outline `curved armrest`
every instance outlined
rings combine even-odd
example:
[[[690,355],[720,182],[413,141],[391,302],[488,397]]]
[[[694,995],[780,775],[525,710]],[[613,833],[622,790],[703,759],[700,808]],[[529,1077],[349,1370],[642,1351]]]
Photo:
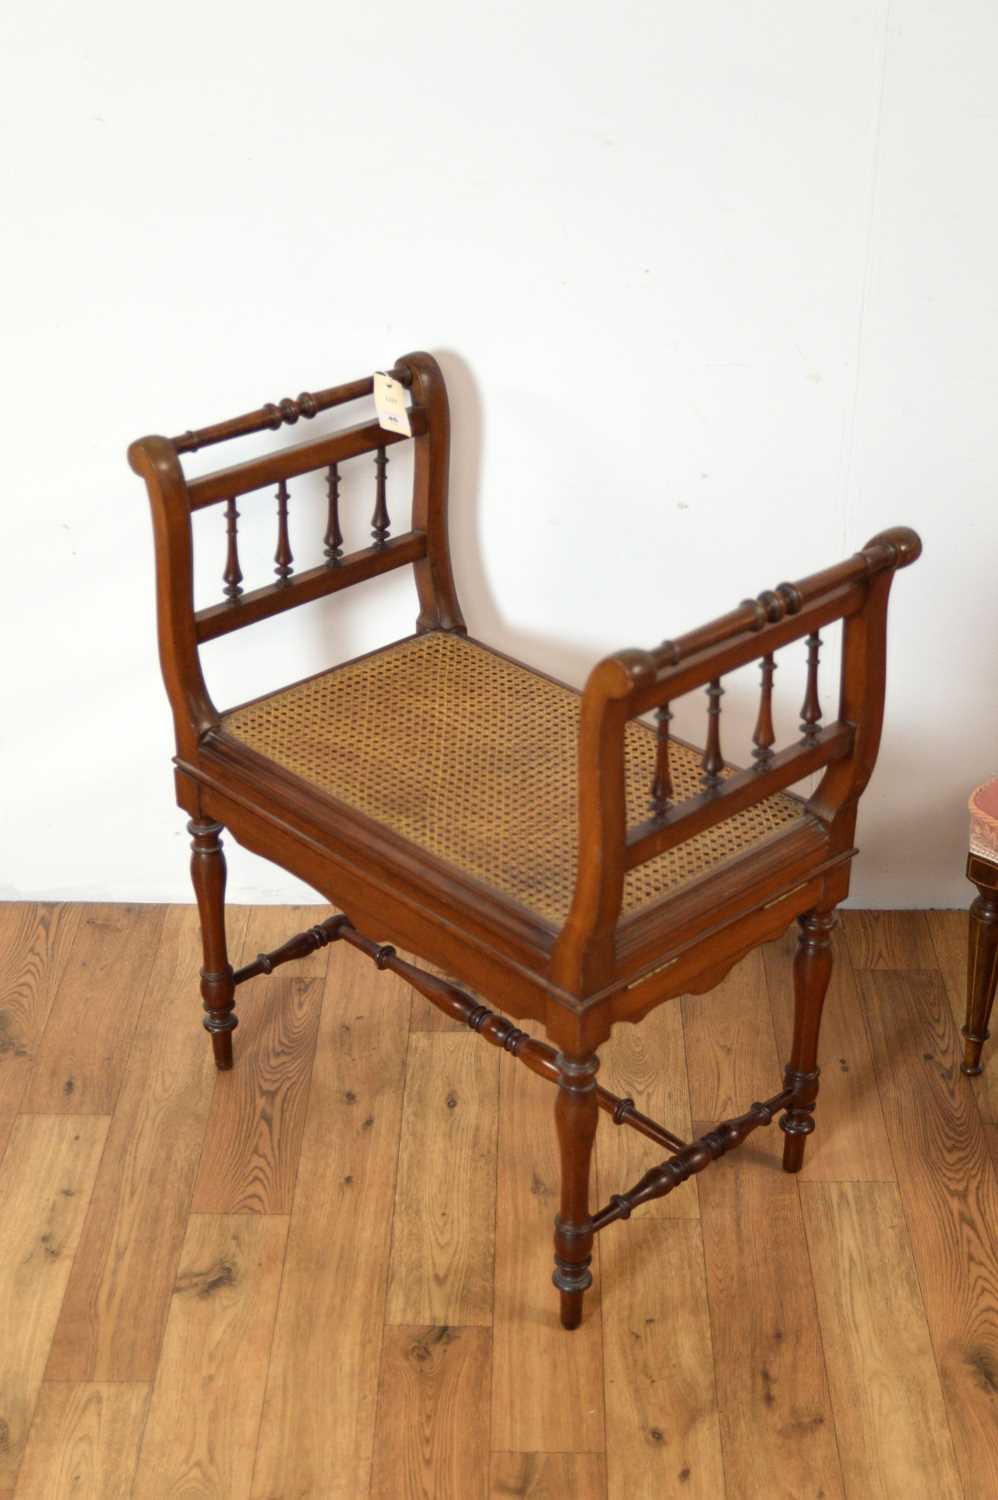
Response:
[[[154,525],[160,662],[174,717],[178,754],[190,759],[202,736],[220,721],[203,678],[198,649],[205,642],[400,567],[412,565],[420,608],[417,630],[465,631],[451,570],[447,525],[449,406],[443,375],[431,354],[417,351],[401,357],[390,373],[412,392],[408,432],[388,431],[372,420],[187,480],[179,455],[262,431],[278,429],[372,394],[373,376],[283,401],[173,438],[151,436],[138,439],[128,450],[129,464],[146,482]],[[244,593],[238,553],[236,498],[255,494],[276,484],[278,504],[277,581]],[[315,471],[324,473],[329,500],[323,563],[297,572],[291,551],[288,516],[289,480]],[[214,605],[194,611],[192,512],[210,505],[225,508],[227,544],[223,597]],[[339,521],[339,466],[353,459],[375,458],[375,503],[371,545],[343,557]],[[391,536],[386,484],[387,448],[411,440],[414,450],[411,530]]]
[[[922,541],[911,528],[895,527],[878,534],[855,556],[797,582],[780,584],[706,625],[648,651],[626,649],[601,660],[591,671],[583,692],[578,757],[579,841],[576,886],[570,912],[555,948],[552,968],[557,980],[581,994],[609,981],[626,871],[822,768],[825,775],[807,807],[832,828],[834,840],[845,848],[851,839],[856,803],[875,765],[884,712],[886,604],[894,571],[916,561]],[[724,675],[758,658],[768,662],[756,738],[756,769],[724,778],[718,733],[720,682]],[[673,808],[668,763],[669,703],[704,684],[711,686],[710,730],[704,756],[705,793]],[[773,653],[803,636],[809,640],[808,686],[800,743],[774,754],[769,705]],[[649,788],[653,816],[636,830],[628,830],[626,818],[625,728],[629,720],[655,709],[659,718],[659,761],[654,788]],[[840,705],[837,723],[821,729],[817,690],[819,629],[840,619],[844,622]]]

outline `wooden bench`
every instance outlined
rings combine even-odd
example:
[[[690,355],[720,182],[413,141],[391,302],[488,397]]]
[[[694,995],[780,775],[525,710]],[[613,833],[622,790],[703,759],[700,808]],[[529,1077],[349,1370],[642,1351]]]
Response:
[[[905,527],[882,532],[850,560],[763,593],[706,626],[649,650],[623,650],[596,663],[581,694],[467,636],[452,575],[447,528],[449,413],[443,377],[428,353],[402,357],[390,373],[409,390],[411,439],[369,420],[196,478],[184,477],[185,453],[298,421],[371,395],[371,377],[287,401],[177,438],[145,437],[130,446],[129,461],[148,487],[155,531],[160,662],[176,725],[176,797],[191,819],[193,881],[202,920],[204,1018],[219,1069],[231,1068],[237,987],[330,941],[345,941],[405,979],[431,1002],[557,1085],[556,1121],[563,1171],[553,1273],[566,1328],[579,1324],[595,1232],[677,1186],[780,1114],[786,1170],[799,1171],[818,1093],[817,1045],[835,908],[848,891],[858,801],[874,767],[883,720],[887,602],[894,571],[919,557],[920,539]],[[617,1022],[635,1022],[680,993],[711,989],[749,949],[774,939],[797,918],[795,1039],[780,1088],[690,1144],[596,1084],[597,1051]],[[415,635],[223,713],[210,700],[198,654],[205,642],[399,567],[412,567],[419,604]],[[240,843],[308,882],[341,912],[237,969],[225,945],[223,827]],[[594,1212],[589,1200],[590,1156],[599,1110],[665,1148],[666,1158]],[[238,546],[237,500],[277,486],[276,582],[244,593]],[[329,489],[323,562],[296,574],[289,533],[289,481],[319,470]],[[723,678],[753,661],[761,662],[760,702],[748,768],[738,768],[721,747]],[[227,536],[222,599],[204,610],[194,606],[192,512],[224,506]],[[342,466],[375,460],[371,545],[344,556],[339,505]],[[779,747],[772,724],[776,654],[803,642],[808,667],[799,736]],[[411,529],[392,537],[386,485],[387,449],[407,440],[414,447]],[[839,709],[827,722],[819,700],[820,631],[842,621]],[[706,692],[706,743],[696,748],[671,736],[672,704],[695,691]],[[534,1039],[491,1007],[542,1025],[550,1042]],[[453,983],[400,958],[395,943],[453,977]],[[788,789],[818,772],[821,779],[806,800]]]

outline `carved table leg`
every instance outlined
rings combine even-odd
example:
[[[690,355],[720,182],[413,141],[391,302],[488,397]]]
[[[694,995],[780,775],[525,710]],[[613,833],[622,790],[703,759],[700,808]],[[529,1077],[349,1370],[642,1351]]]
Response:
[[[559,1087],[555,1116],[561,1159],[561,1189],[560,1212],[555,1222],[555,1270],[553,1279],[561,1294],[561,1323],[567,1329],[577,1328],[581,1322],[583,1295],[592,1282],[590,1270],[593,1228],[589,1207],[590,1163],[598,1116],[595,1076],[600,1062],[594,1054],[572,1057],[558,1053]]]
[[[998,890],[975,880],[979,894],[970,907],[968,981],[966,1019],[962,1032],[965,1039],[965,1054],[961,1071],[972,1076],[982,1073],[981,1054],[984,1043],[989,1037],[988,1027],[998,981]]]
[[[794,1090],[793,1099],[778,1123],[786,1136],[783,1155],[783,1169],[788,1172],[798,1172],[803,1164],[806,1137],[815,1129],[813,1114],[818,1091],[819,1069],[817,1065],[817,1051],[822,1010],[832,968],[831,933],[836,921],[835,911],[814,910],[798,918],[800,933],[794,963],[795,1015],[791,1059],[785,1070],[785,1086]]]
[[[191,875],[200,915],[203,951],[203,967],[201,971],[201,990],[205,1012],[204,1025],[211,1035],[216,1067],[220,1070],[231,1070],[233,1060],[231,1034],[239,1022],[234,1014],[235,990],[232,968],[228,961],[225,935],[224,902],[226,879],[226,865],[220,837],[221,825],[212,821],[193,819],[187,826],[192,838]]]

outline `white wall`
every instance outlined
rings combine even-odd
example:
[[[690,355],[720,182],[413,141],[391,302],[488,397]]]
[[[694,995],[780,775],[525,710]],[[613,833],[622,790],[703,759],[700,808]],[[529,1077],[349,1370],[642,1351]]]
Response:
[[[187,900],[186,833],[172,800],[170,724],[155,658],[150,531],[143,490],[124,463],[126,442],[146,430],[172,432],[362,373],[416,346],[437,351],[451,381],[455,426],[453,526],[459,587],[472,631],[578,683],[597,655],[686,630],[762,588],[837,560],[888,523],[911,523],[924,534],[925,558],[895,583],[887,728],[879,767],[865,802],[853,898],[868,905],[965,904],[965,796],[998,766],[998,199],[996,195],[998,10],[990,0],[753,0],[572,0],[478,8],[460,0],[170,4],[33,0],[0,18],[5,226],[3,591],[5,808],[0,895]],[[208,673],[223,705],[411,629],[411,585],[399,575],[213,646]],[[235,850],[229,891],[236,900],[288,900],[303,890],[279,871]],[[271,568],[272,500],[244,503],[246,546],[259,536],[257,583]],[[300,554],[322,534],[318,494],[294,501]],[[213,590],[222,565],[221,517],[208,513],[205,557]],[[749,724],[749,679],[724,702],[732,732]],[[800,700],[789,668],[777,678],[788,717]],[[355,537],[368,521],[368,492],[357,501]]]

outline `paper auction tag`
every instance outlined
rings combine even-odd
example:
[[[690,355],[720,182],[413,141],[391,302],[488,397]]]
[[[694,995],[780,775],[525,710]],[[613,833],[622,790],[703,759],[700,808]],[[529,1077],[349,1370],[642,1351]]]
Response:
[[[373,381],[373,394],[379,425],[386,430],[411,436],[411,429],[405,399],[405,388],[399,383],[383,372],[374,372]]]

